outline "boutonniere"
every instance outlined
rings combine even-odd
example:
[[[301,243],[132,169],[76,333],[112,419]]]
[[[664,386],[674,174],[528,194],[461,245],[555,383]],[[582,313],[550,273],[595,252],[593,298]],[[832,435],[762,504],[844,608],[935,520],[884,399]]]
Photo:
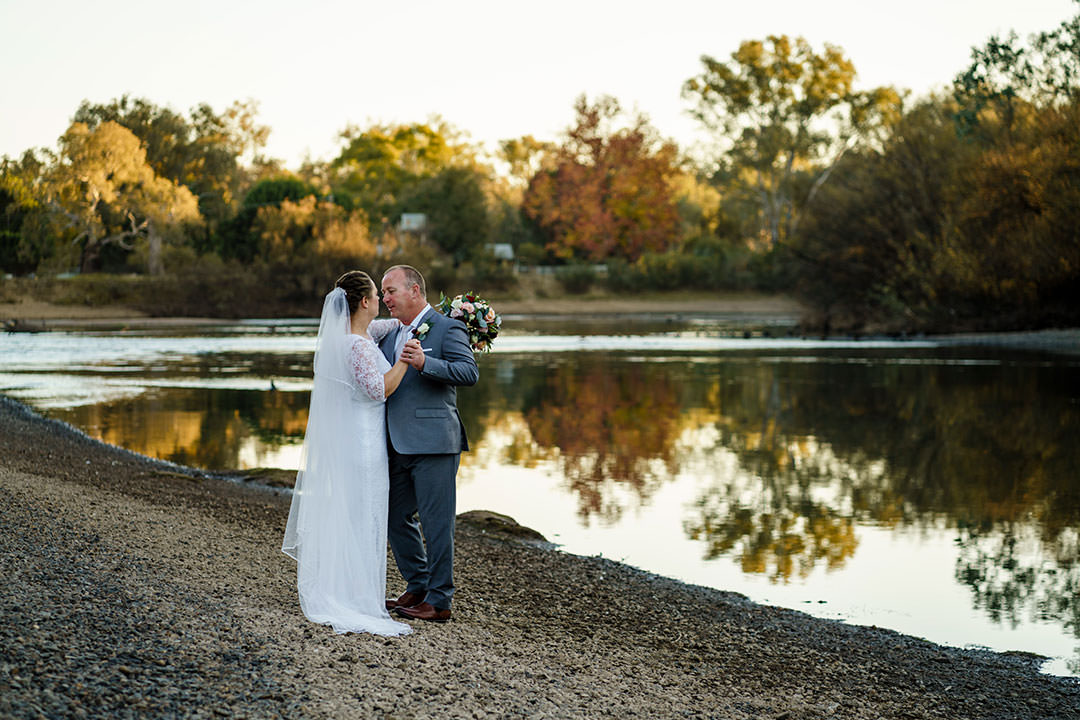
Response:
[[[425,321],[418,327],[413,329],[413,336],[417,338],[418,340],[423,341],[426,337],[428,333],[431,329],[431,325]]]

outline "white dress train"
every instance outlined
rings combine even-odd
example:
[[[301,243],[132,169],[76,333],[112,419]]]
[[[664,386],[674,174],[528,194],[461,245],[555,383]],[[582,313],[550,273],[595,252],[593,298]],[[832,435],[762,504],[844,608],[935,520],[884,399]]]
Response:
[[[349,334],[347,305],[342,319],[343,293],[327,295],[315,359],[315,379],[304,445],[282,549],[297,561],[297,581],[302,611],[310,621],[331,626],[336,633],[367,632],[382,635],[401,635],[411,632],[409,625],[391,619],[385,608],[388,488],[383,375],[391,367],[375,343],[398,324],[398,320],[374,320],[369,327],[370,338]]]

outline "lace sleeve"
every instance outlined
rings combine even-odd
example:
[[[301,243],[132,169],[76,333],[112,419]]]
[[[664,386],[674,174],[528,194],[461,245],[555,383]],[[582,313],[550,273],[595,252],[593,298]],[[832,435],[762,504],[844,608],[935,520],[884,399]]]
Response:
[[[383,374],[379,372],[377,360],[375,354],[379,352],[375,345],[361,337],[356,337],[351,345],[349,357],[349,365],[356,383],[371,400],[378,402],[385,402],[385,383]]]
[[[368,332],[375,343],[379,343],[384,337],[398,328],[401,323],[396,319],[376,319],[371,321],[368,327]]]

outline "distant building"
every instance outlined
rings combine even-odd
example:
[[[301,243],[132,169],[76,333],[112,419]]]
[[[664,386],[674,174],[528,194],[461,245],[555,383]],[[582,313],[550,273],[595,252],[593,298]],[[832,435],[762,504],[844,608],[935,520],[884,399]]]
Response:
[[[489,251],[495,259],[502,260],[513,261],[515,257],[513,246],[509,243],[494,243],[486,246]]]
[[[403,236],[411,236],[416,238],[421,245],[426,244],[427,240],[427,217],[425,213],[402,213],[397,229],[399,239]]]
[[[421,233],[426,230],[426,226],[427,222],[425,213],[403,213],[400,219],[399,230],[403,232],[414,232]]]

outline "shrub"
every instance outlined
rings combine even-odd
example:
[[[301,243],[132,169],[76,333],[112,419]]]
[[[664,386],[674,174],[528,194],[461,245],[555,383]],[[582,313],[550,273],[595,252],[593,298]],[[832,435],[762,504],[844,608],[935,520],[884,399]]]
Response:
[[[517,261],[521,264],[527,266],[532,266],[539,265],[548,258],[548,252],[542,245],[532,242],[525,242],[518,246],[516,250]]]
[[[663,253],[645,253],[636,262],[614,261],[608,264],[607,286],[612,290],[636,292],[654,290],[699,289],[705,290],[732,289],[737,285],[723,254],[700,255],[677,252]]]
[[[471,263],[466,263],[461,266],[461,275],[467,275],[470,288],[503,291],[509,290],[518,285],[517,278],[512,269],[512,264],[507,261],[502,261],[489,257],[479,257]]]
[[[577,264],[560,267],[555,276],[565,292],[572,294],[584,294],[591,289],[597,278],[596,270],[591,265]]]

